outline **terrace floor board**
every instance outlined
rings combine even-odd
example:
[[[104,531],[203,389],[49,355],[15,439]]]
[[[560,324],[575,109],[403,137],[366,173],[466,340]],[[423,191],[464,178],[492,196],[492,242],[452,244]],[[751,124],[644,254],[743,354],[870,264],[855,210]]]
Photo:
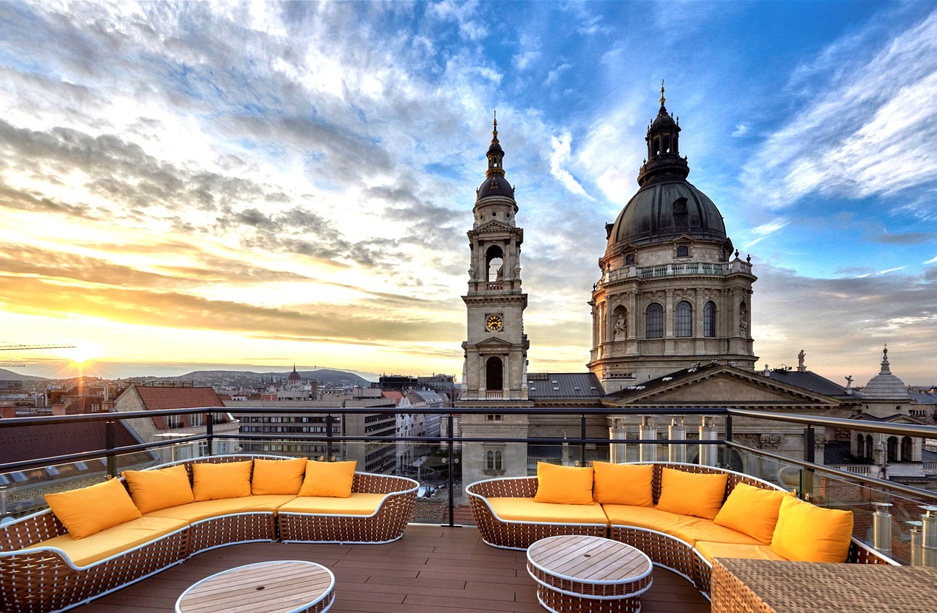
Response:
[[[314,561],[330,569],[336,577],[336,599],[329,613],[414,613],[446,611],[472,613],[538,613],[545,610],[537,601],[535,583],[527,573],[525,553],[486,546],[475,527],[450,528],[427,524],[410,524],[401,540],[386,545],[367,545],[256,543],[229,546],[205,552],[154,576],[74,609],[75,613],[171,613],[179,595],[192,584],[212,574],[237,566],[263,561],[292,559]],[[653,572],[654,584],[641,597],[642,613],[710,613],[710,604],[684,578],[656,566]]]

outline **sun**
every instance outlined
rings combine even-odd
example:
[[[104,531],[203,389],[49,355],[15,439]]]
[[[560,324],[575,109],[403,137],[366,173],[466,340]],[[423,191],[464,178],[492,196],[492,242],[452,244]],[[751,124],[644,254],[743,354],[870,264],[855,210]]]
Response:
[[[78,365],[84,365],[88,362],[100,356],[101,352],[100,348],[94,345],[82,344],[64,352],[64,357],[71,360],[74,363]]]

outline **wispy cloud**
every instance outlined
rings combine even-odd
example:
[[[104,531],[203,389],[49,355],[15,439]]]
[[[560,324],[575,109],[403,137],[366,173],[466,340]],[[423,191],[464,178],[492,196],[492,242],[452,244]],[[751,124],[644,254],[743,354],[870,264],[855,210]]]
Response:
[[[931,184],[937,171],[937,151],[928,145],[937,137],[937,108],[931,103],[937,96],[937,12],[933,12],[914,27],[895,36],[869,54],[866,36],[860,35],[835,43],[814,64],[800,71],[798,87],[809,77],[820,88],[805,98],[790,120],[773,134],[745,170],[744,181],[756,198],[772,208],[789,207],[811,193],[861,198],[879,194],[889,195],[914,186]]]

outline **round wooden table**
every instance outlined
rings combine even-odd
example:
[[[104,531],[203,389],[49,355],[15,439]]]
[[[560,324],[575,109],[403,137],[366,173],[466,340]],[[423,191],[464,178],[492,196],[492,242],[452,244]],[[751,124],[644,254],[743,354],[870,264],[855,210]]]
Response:
[[[648,556],[639,550],[621,542],[593,536],[564,535],[545,538],[532,544],[527,551],[527,570],[538,584],[537,591],[538,599],[543,607],[555,613],[580,612],[638,612],[641,608],[639,596],[652,585],[652,564]]]
[[[334,575],[326,568],[313,562],[290,560],[255,563],[237,567],[214,574],[192,585],[178,599],[175,606],[176,613],[217,613],[221,611],[229,613],[323,613],[330,608],[334,599]]]

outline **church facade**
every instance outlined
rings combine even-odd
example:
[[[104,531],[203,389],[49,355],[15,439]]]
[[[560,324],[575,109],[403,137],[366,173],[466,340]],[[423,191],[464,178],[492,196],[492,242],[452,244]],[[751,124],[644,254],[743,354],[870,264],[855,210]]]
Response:
[[[662,86],[659,110],[645,136],[648,157],[638,171],[638,189],[614,222],[606,225],[604,254],[599,258],[600,277],[591,292],[592,334],[588,373],[527,373],[528,342],[522,321],[528,298],[521,289],[520,247],[523,240],[513,188],[506,179],[495,120],[486,175],[477,193],[469,239],[469,282],[465,297],[467,322],[460,406],[490,408],[490,414],[462,416],[462,436],[469,439],[542,437],[561,439],[582,429],[579,417],[555,409],[623,408],[628,414],[586,417],[586,438],[624,440],[686,437],[685,461],[697,462],[705,446],[691,444],[695,439],[725,437],[723,419],[672,416],[644,417],[634,409],[736,408],[848,418],[896,419],[871,408],[895,403],[897,390],[891,379],[870,383],[871,391],[888,384],[881,403],[806,370],[801,351],[798,368],[755,371],[754,339],[751,334],[751,299],[755,278],[749,256],[742,260],[727,233],[717,205],[687,180],[689,165],[680,154],[680,125],[667,110]],[[535,474],[537,460],[565,464],[609,458],[612,449],[624,450],[621,460],[638,461],[639,445],[588,444],[582,455],[571,456],[565,446],[518,443],[468,442],[463,445],[463,483],[486,478]],[[804,432],[801,426],[737,417],[732,424],[734,440],[749,447],[805,460]],[[873,464],[869,439],[847,429],[818,429],[814,440],[816,461],[823,463],[826,455],[838,465]],[[775,480],[784,469],[779,463],[732,451],[719,457],[720,464]],[[921,441],[898,441],[911,450],[892,450],[889,455],[921,463]],[[539,409],[531,416],[498,411],[509,407]],[[659,459],[668,459],[668,447],[661,445],[654,451]]]

